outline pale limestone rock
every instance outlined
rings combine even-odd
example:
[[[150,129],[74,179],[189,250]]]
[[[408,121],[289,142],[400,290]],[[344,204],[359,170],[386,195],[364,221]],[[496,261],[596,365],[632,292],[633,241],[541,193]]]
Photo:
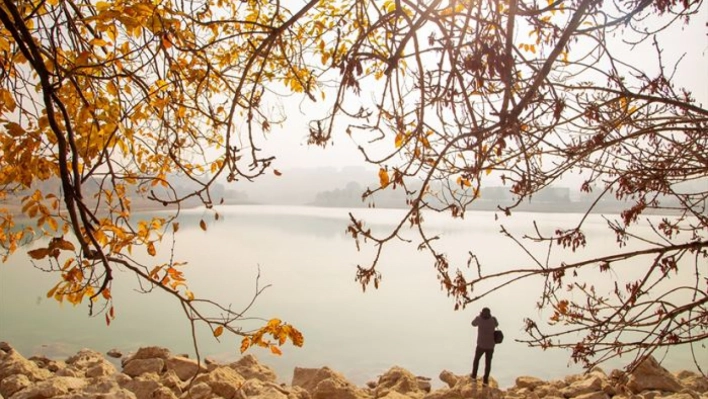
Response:
[[[22,374],[15,374],[5,378],[0,381],[0,394],[6,397],[11,397],[15,393],[29,387],[32,383],[26,375]]]
[[[155,358],[141,359],[132,359],[125,363],[123,367],[123,373],[133,377],[148,373],[156,373],[158,374],[162,372],[165,366],[165,361],[160,358]]]
[[[101,362],[90,367],[86,370],[85,374],[87,378],[93,378],[105,376],[109,376],[117,373],[117,369],[111,364],[107,362]]]
[[[592,393],[587,393],[580,395],[577,396],[573,399],[610,399],[610,396],[603,392],[590,392]]]
[[[151,398],[154,399],[178,399],[178,397],[168,388],[164,386],[162,386],[153,391]]]
[[[529,376],[521,376],[516,379],[515,383],[516,387],[523,388],[527,388],[533,391],[538,387],[546,384],[544,381],[538,378]]]
[[[247,398],[262,399],[288,399],[289,392],[285,389],[278,386],[274,383],[260,380],[255,378],[253,378],[246,381],[242,386],[240,390],[240,395]]]
[[[566,387],[560,390],[564,397],[571,398],[578,397],[578,396],[590,393],[599,392],[602,390],[602,381],[599,377],[591,375],[587,375],[585,379],[577,379],[572,383]]]
[[[421,397],[423,393],[419,386],[417,377],[407,370],[397,366],[394,366],[382,375],[380,377],[376,387],[374,390],[374,396],[377,398],[383,397],[392,391],[411,396],[411,394],[416,394]]]
[[[226,366],[221,366],[206,374],[201,374],[195,379],[195,383],[206,383],[211,389],[212,393],[220,396],[226,399],[233,399],[235,396],[238,390],[245,381],[236,371]]]
[[[139,348],[137,352],[129,357],[132,359],[146,359],[157,358],[165,360],[172,356],[169,350],[165,348],[153,346],[147,347]]]
[[[427,393],[431,392],[432,388],[432,386],[429,378],[428,377],[416,376],[419,389],[424,392]]]
[[[134,378],[130,381],[123,385],[123,388],[128,390],[134,394],[137,399],[151,399],[154,392],[160,388],[159,377],[153,373],[147,373]]]
[[[312,399],[366,399],[371,398],[371,396],[347,381],[339,379],[328,378],[319,382],[311,394]]]
[[[654,357],[650,356],[639,364],[629,376],[627,386],[632,392],[637,393],[649,390],[657,390],[669,392],[678,392],[682,390],[682,386],[678,379],[661,366]]]
[[[80,370],[87,370],[97,365],[104,365],[106,368],[111,369],[115,372],[115,367],[109,362],[98,352],[88,349],[81,349],[78,353],[66,360],[66,364]]]
[[[198,372],[203,372],[207,369],[199,365],[197,361],[183,357],[175,357],[177,356],[168,358],[165,362],[167,371],[172,371],[183,381],[189,380],[195,376]]]
[[[175,394],[179,396],[183,393],[183,385],[182,381],[176,374],[173,370],[169,370],[160,376],[160,384],[172,390]]]
[[[407,395],[394,391],[390,391],[384,396],[376,397],[379,399],[411,399],[411,396]]]
[[[87,385],[87,381],[85,379],[70,377],[55,377],[37,383],[26,388],[12,395],[9,399],[27,399],[50,398],[67,394],[73,392],[82,390]]]
[[[534,391],[540,398],[557,397],[563,397],[563,395],[558,387],[550,384],[542,385],[535,388]]]
[[[704,393],[708,393],[708,378],[705,377],[699,374],[688,371],[683,371],[675,375],[680,381],[683,386],[696,392],[700,394]]]
[[[692,395],[688,393],[673,393],[675,394],[671,394],[668,396],[662,396],[661,399],[696,399],[700,397],[697,395]]]
[[[0,380],[1,380],[11,375],[20,374],[27,376],[30,381],[42,381],[50,378],[53,374],[48,370],[41,368],[35,363],[26,359],[13,349],[5,352],[5,354],[0,357]]]
[[[210,386],[205,383],[196,383],[188,390],[186,398],[193,399],[207,399],[211,396],[212,392]]]
[[[277,379],[277,375],[270,367],[260,364],[255,356],[248,354],[237,361],[228,365],[247,380],[252,379],[268,382],[275,382]]]
[[[457,384],[460,377],[447,370],[443,370],[439,376],[440,380],[444,382],[448,385],[449,388],[453,388]]]

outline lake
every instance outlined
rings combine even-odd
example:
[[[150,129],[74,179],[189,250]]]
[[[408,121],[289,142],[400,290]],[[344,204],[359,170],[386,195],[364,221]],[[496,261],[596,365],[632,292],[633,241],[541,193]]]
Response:
[[[519,283],[461,311],[453,311],[453,302],[440,289],[428,253],[417,251],[417,238],[411,230],[406,233],[412,244],[397,243],[386,250],[381,260],[382,283],[379,290],[369,289],[364,293],[354,279],[357,264],[365,264],[371,259],[372,247],[366,245],[358,253],[354,241],[345,234],[349,210],[334,208],[259,206],[220,206],[218,222],[202,209],[186,210],[181,216],[174,258],[190,263],[184,270],[190,287],[197,297],[213,299],[239,310],[250,301],[259,269],[261,285],[271,285],[258,299],[249,315],[266,318],[277,317],[296,326],[305,335],[305,347],[285,346],[279,358],[262,349],[250,349],[262,362],[274,368],[283,382],[290,383],[293,367],[332,367],[360,386],[397,364],[416,374],[433,378],[435,388],[441,385],[437,377],[444,368],[458,374],[470,373],[475,333],[469,322],[484,305],[491,308],[507,338],[495,351],[492,375],[504,388],[513,385],[516,376],[531,375],[549,380],[582,370],[570,362],[568,352],[535,350],[513,340],[524,336],[522,318],[530,316],[546,321],[549,315],[534,308],[541,288],[537,279]],[[44,295],[57,282],[57,277],[33,267],[24,253],[17,253],[5,264],[0,264],[0,340],[8,341],[25,356],[40,354],[64,359],[85,346],[104,352],[114,347],[126,353],[141,346],[155,345],[168,347],[175,353],[194,354],[189,326],[178,303],[162,293],[143,294],[136,292],[136,280],[127,271],[118,271],[113,290],[117,318],[107,327],[102,316],[89,318],[86,306],[61,305]],[[469,212],[464,220],[453,220],[443,215],[425,215],[429,228],[445,235],[439,245],[451,251],[450,260],[463,268],[468,250],[476,251],[487,272],[515,265],[532,265],[527,255],[510,240],[499,233],[499,222],[512,232],[530,232],[534,219],[545,232],[577,224],[581,214],[521,213],[495,221],[493,212]],[[224,362],[238,358],[240,339],[226,336],[219,342],[202,329],[198,337],[202,354]],[[608,233],[601,215],[590,215],[585,231],[589,242],[588,251],[599,255],[616,249],[615,236]],[[359,209],[352,212],[365,220],[374,232],[389,229],[403,211],[386,209]],[[689,349],[684,347],[657,354],[670,370],[695,369]],[[168,260],[170,236],[166,236],[157,260],[136,252],[136,257],[153,265]],[[704,369],[708,368],[708,348],[697,348]],[[606,370],[628,364],[630,357],[607,364]],[[198,224],[202,218],[209,221],[208,232],[201,231]],[[578,259],[579,254],[559,253],[566,260]],[[589,280],[604,278],[589,273]],[[538,248],[540,256],[545,257],[544,248]]]

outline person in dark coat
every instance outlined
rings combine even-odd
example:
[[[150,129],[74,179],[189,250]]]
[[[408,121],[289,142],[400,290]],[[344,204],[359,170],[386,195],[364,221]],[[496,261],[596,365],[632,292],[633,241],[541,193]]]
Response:
[[[490,309],[485,307],[482,310],[479,315],[475,317],[471,324],[477,327],[477,344],[473,364],[473,370],[471,376],[473,380],[476,380],[480,358],[485,355],[485,367],[483,381],[484,385],[488,385],[492,359],[495,345],[494,332],[499,325],[497,319],[491,315]]]

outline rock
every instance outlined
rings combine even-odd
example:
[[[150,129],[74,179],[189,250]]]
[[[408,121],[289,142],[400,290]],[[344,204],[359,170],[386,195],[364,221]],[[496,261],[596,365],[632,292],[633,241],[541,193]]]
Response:
[[[271,382],[265,382],[255,378],[253,378],[246,381],[241,388],[240,393],[243,397],[256,399],[288,399],[288,391]]]
[[[573,399],[610,399],[610,396],[603,392],[590,392],[592,393],[588,393],[577,396]]]
[[[196,383],[189,389],[187,398],[192,399],[208,399],[211,395],[212,391],[209,385],[205,383]]]
[[[700,394],[708,393],[708,378],[696,373],[684,370],[676,374],[675,375],[680,382],[684,387],[696,392]]]
[[[15,374],[5,378],[0,381],[0,395],[2,395],[9,398],[15,393],[30,386],[32,383],[28,377],[23,374]]]
[[[154,391],[153,392],[151,398],[154,399],[178,399],[178,398],[169,388],[162,386]]]
[[[195,383],[206,383],[211,389],[212,393],[220,396],[226,399],[231,399],[235,397],[238,390],[245,381],[243,377],[234,370],[227,366],[222,366],[213,370],[207,374],[201,374],[195,379]]]
[[[93,378],[105,376],[109,376],[117,373],[117,369],[111,364],[107,362],[101,362],[91,367],[86,370],[85,374],[87,378]]]
[[[10,345],[10,344],[4,341],[0,341],[0,351],[9,352],[13,350],[14,350]]]
[[[420,390],[427,393],[431,392],[432,387],[431,385],[430,378],[426,377],[418,376],[416,376],[418,387]]]
[[[206,371],[206,368],[200,366],[196,360],[194,360],[182,357],[175,357],[177,356],[166,359],[165,365],[167,370],[173,371],[182,381],[186,381],[194,377],[198,372],[202,371]]]
[[[114,348],[115,349],[112,349],[107,352],[106,353],[107,356],[114,358],[119,358],[123,357],[123,353],[118,350]]]
[[[30,381],[42,381],[51,377],[52,373],[48,370],[40,368],[37,364],[26,359],[13,349],[6,352],[0,359],[0,381],[11,375],[21,374],[27,376]]]
[[[158,374],[162,372],[165,366],[165,361],[160,358],[154,358],[142,359],[138,358],[129,360],[123,367],[123,372],[129,376],[134,377],[144,374],[149,373],[156,373]]]
[[[130,359],[148,359],[157,358],[165,360],[169,358],[171,354],[169,350],[165,348],[153,346],[147,347],[139,348],[137,352],[130,357]]]
[[[128,390],[134,394],[137,399],[152,399],[153,393],[161,387],[158,375],[153,373],[147,373],[139,376],[124,384],[123,388]]]
[[[562,398],[563,396],[559,388],[551,384],[542,385],[535,387],[534,391],[540,398],[557,397]]]
[[[540,379],[535,377],[525,376],[519,376],[515,382],[515,386],[519,388],[527,388],[532,391],[541,385],[545,385],[545,382]]]
[[[230,364],[228,365],[247,380],[252,379],[268,382],[274,382],[277,380],[277,376],[273,370],[269,367],[259,363],[255,356],[249,354],[249,355],[244,356],[236,362]]]
[[[376,387],[374,390],[374,396],[378,398],[386,396],[390,392],[397,392],[403,394],[414,394],[418,393],[422,395],[422,391],[419,386],[417,377],[407,370],[397,366],[394,366],[382,375],[379,379]]]
[[[88,383],[85,379],[72,377],[55,377],[37,383],[26,388],[14,394],[10,399],[27,399],[50,398],[63,395],[83,389]]]
[[[601,392],[603,386],[601,378],[593,375],[588,375],[583,379],[574,379],[574,382],[569,385],[561,390],[562,394],[567,398],[573,398],[590,393]]]
[[[368,394],[348,381],[340,374],[326,367],[318,369],[295,367],[291,386],[297,387],[301,387],[311,395],[312,399],[349,399],[370,398]]]
[[[648,390],[657,390],[669,392],[680,392],[683,388],[679,380],[660,365],[653,356],[650,356],[643,361],[630,373],[627,386],[632,392],[637,393]]]
[[[447,370],[443,370],[439,376],[440,380],[446,383],[449,387],[449,388],[453,388],[457,383],[459,379],[459,377],[451,372]]]
[[[162,374],[160,378],[160,384],[170,389],[177,395],[181,395],[183,392],[183,386],[182,381],[177,375],[174,370],[169,370]]]
[[[390,391],[384,396],[377,397],[377,399],[411,399],[411,396],[405,395],[401,393],[394,391]]]

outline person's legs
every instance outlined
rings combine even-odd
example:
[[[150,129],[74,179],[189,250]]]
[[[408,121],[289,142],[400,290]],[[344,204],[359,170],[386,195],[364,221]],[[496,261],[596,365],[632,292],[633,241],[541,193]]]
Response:
[[[484,350],[478,347],[476,349],[474,358],[473,363],[473,367],[472,376],[471,374],[472,379],[476,379],[478,370],[479,362],[484,352]]]
[[[486,349],[485,351],[484,349],[485,359],[485,370],[483,380],[483,382],[486,386],[488,383],[491,370],[491,364],[494,350],[492,349]]]

